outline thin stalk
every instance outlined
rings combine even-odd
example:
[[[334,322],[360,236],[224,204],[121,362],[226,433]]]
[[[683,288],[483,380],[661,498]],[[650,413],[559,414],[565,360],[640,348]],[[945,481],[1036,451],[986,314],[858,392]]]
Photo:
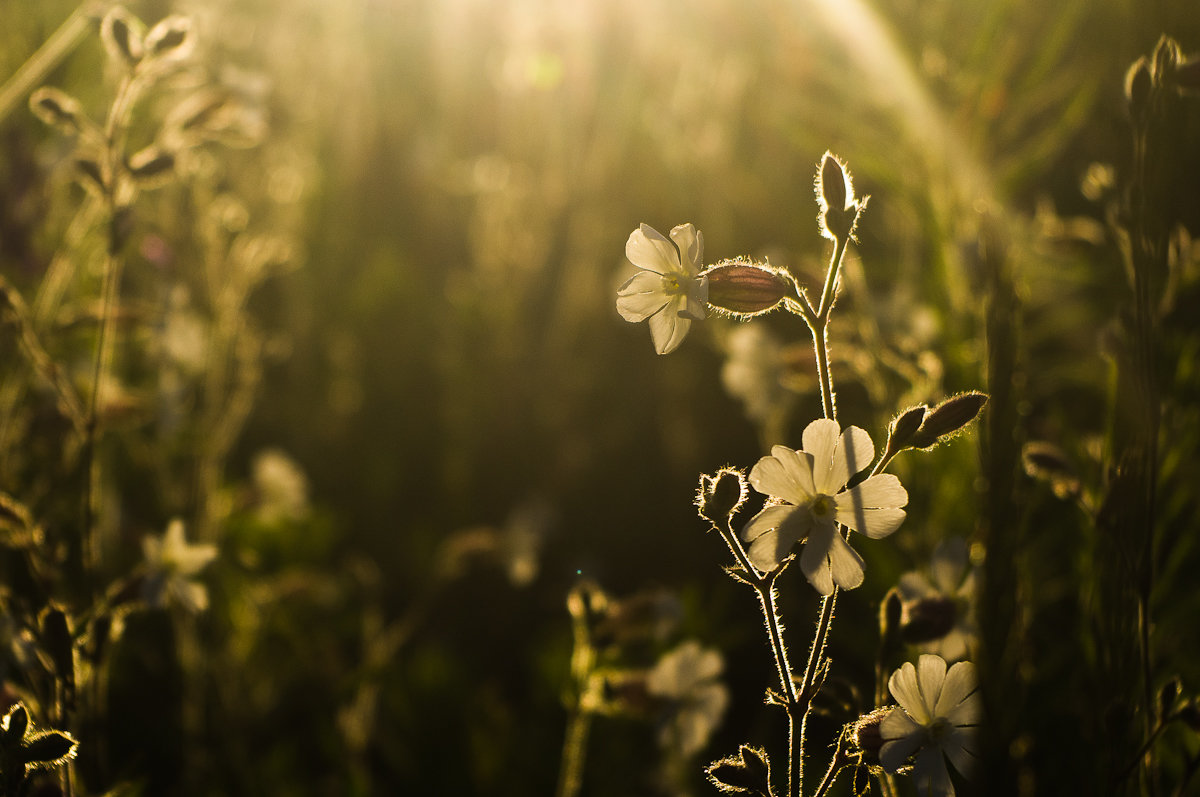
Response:
[[[574,640],[571,666],[572,676],[576,686],[577,696],[570,710],[561,759],[559,779],[555,797],[577,797],[581,787],[588,738],[592,720],[592,706],[596,699],[591,693],[591,673],[595,665],[596,651],[591,642],[586,617],[576,614],[573,625]]]
[[[4,119],[29,91],[44,79],[82,40],[87,33],[90,19],[100,7],[90,0],[78,6],[30,58],[26,60],[0,89],[0,120]]]
[[[799,727],[797,721],[801,718],[800,703],[789,661],[777,604],[777,593],[774,587],[775,580],[785,568],[781,567],[770,573],[762,575],[754,568],[727,517],[721,525],[714,525],[745,573],[745,579],[755,591],[760,603],[773,653],[789,723],[789,766],[787,794],[791,797],[800,797],[802,785],[802,718]]]

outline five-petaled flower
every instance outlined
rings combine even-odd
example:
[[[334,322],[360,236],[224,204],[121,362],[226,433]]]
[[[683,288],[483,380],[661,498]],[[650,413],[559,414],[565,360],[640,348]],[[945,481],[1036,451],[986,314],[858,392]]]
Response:
[[[970,775],[978,756],[975,740],[975,729],[981,718],[982,704],[977,688],[974,666],[968,662],[958,662],[948,669],[945,661],[940,656],[925,654],[920,657],[917,666],[907,662],[890,676],[889,689],[899,704],[883,720],[880,726],[883,745],[880,751],[880,762],[889,773],[904,769],[912,756],[911,772],[919,792],[925,797],[953,797],[955,790],[945,761],[948,757],[960,774]]]
[[[708,281],[699,275],[702,266],[703,236],[691,223],[673,227],[669,240],[645,223],[631,233],[626,245],[626,257],[641,271],[624,283],[618,291],[617,308],[621,316],[628,322],[648,321],[657,354],[666,354],[678,347],[688,332],[692,320],[704,320],[707,315]]]
[[[869,465],[874,457],[874,445],[865,430],[852,426],[839,434],[838,422],[823,418],[810,423],[803,433],[803,449],[797,450],[775,445],[770,456],[761,458],[748,475],[752,487],[774,499],[743,528],[742,539],[750,544],[747,555],[754,566],[767,573],[777,568],[797,542],[805,541],[799,564],[809,582],[825,596],[832,592],[835,584],[845,589],[857,588],[863,581],[863,560],[840,533],[839,524],[872,538],[881,538],[893,533],[904,519],[908,495],[896,476],[888,474],[873,475],[849,490],[843,490],[850,479]]]
[[[193,579],[217,556],[216,546],[209,544],[189,544],[185,538],[183,521],[173,518],[162,538],[150,535],[143,537],[143,551],[145,559],[146,575],[144,589],[147,602],[153,605],[161,605],[166,598],[173,600],[191,612],[200,612],[208,607],[208,594],[205,586]]]

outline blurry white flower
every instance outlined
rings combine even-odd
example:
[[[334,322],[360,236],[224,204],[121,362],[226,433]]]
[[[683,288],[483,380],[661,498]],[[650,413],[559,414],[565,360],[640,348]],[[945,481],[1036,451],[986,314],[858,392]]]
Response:
[[[143,549],[147,574],[145,585],[146,601],[152,605],[159,606],[169,599],[178,603],[191,612],[203,611],[208,606],[208,595],[205,586],[193,580],[205,566],[216,557],[216,547],[210,544],[190,544],[185,541],[183,521],[173,518],[162,538],[151,535],[143,537]]]
[[[673,748],[684,756],[690,756],[701,751],[720,722],[729,700],[728,689],[717,679],[723,668],[723,661],[719,652],[712,649],[704,650],[695,640],[690,640],[664,655],[646,677],[646,687],[649,694],[672,701],[674,710],[660,732],[660,743],[665,747]]]
[[[726,392],[744,403],[746,413],[750,419],[761,422],[792,403],[795,394],[784,385],[781,379],[785,365],[783,346],[762,324],[740,324],[732,329],[725,340],[726,358],[721,370],[721,380]]]
[[[280,449],[265,449],[255,457],[252,467],[252,478],[258,498],[257,516],[265,523],[273,524],[283,521],[302,520],[308,514],[308,484],[306,476],[299,466]]]
[[[880,724],[883,743],[879,760],[888,772],[898,772],[915,755],[911,769],[918,791],[928,797],[953,797],[955,791],[946,764],[946,757],[962,775],[970,776],[978,757],[974,731],[982,716],[982,701],[978,694],[974,666],[968,662],[960,662],[947,669],[946,663],[940,656],[925,654],[920,657],[917,666],[907,662],[891,676],[888,688],[899,704]]]
[[[968,546],[965,540],[956,537],[943,540],[935,550],[927,573],[914,571],[903,574],[897,584],[902,601],[901,629],[905,640],[918,645],[926,651],[938,655],[951,662],[967,658],[977,638],[975,611],[976,577],[975,570],[970,564]]]
[[[750,544],[748,555],[753,565],[766,573],[776,568],[798,541],[806,542],[799,564],[809,582],[822,594],[831,594],[835,584],[847,590],[859,586],[863,579],[862,559],[839,533],[838,523],[875,539],[894,533],[904,518],[907,493],[895,475],[875,474],[850,490],[843,490],[850,478],[870,465],[874,457],[874,446],[867,432],[857,427],[849,427],[839,435],[839,424],[831,419],[820,419],[810,423],[803,433],[803,450],[774,446],[771,455],[759,460],[748,475],[752,487],[774,499],[744,527],[741,538]]]
[[[692,320],[704,320],[707,315],[708,279],[699,276],[703,254],[703,236],[691,223],[673,227],[669,240],[645,223],[631,233],[626,245],[626,255],[632,264],[642,270],[622,285],[618,292],[617,308],[622,317],[630,323],[648,320],[656,352],[664,355],[678,347],[686,335]]]

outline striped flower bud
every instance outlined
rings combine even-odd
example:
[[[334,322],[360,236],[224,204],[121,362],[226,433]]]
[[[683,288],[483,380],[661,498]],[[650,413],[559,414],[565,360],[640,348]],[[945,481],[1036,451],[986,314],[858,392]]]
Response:
[[[765,264],[738,258],[734,260],[724,260],[714,265],[700,275],[708,280],[708,304],[718,311],[739,318],[748,318],[769,312],[781,303],[786,296],[793,292],[791,280],[783,273]]]

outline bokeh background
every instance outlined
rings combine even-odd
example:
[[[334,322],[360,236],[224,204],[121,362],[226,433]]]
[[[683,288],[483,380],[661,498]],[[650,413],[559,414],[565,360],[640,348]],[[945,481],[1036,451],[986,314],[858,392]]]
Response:
[[[881,597],[949,535],[978,543],[988,522],[1009,539],[1015,621],[993,689],[1011,699],[1000,793],[1055,793],[1088,786],[1114,710],[1095,619],[1094,530],[1082,512],[1021,470],[1021,444],[1046,440],[1066,450],[1084,482],[1103,492],[1114,367],[1104,348],[1132,295],[1112,227],[1129,174],[1131,134],[1123,86],[1126,68],[1168,33],[1190,54],[1200,50],[1200,7],[1189,0],[744,0],[130,0],[128,10],[150,23],[174,12],[195,17],[198,64],[257,108],[264,129],[253,145],[211,150],[222,166],[211,203],[171,186],[142,196],[126,269],[129,294],[162,305],[190,262],[191,225],[224,196],[286,252],[287,265],[258,285],[242,310],[261,334],[261,365],[244,425],[224,458],[219,490],[232,507],[209,533],[221,553],[204,575],[212,603],[202,615],[136,614],[114,652],[103,748],[91,764],[96,794],[122,780],[177,794],[551,794],[556,786],[570,691],[571,622],[565,596],[585,578],[617,597],[654,589],[668,628],[625,664],[642,666],[685,637],[722,652],[730,704],[708,747],[680,772],[665,775],[654,717],[598,717],[589,742],[584,794],[706,793],[700,766],[748,741],[783,752],[784,717],[761,703],[774,672],[753,597],[719,571],[728,554],[694,512],[697,476],[726,464],[745,467],[821,413],[805,328],[787,317],[755,321],[756,339],[726,320],[698,325],[678,352],[656,357],[644,326],[625,324],[614,311],[615,288],[633,272],[622,251],[631,230],[692,222],[705,233],[706,257],[762,256],[817,286],[829,253],[816,228],[812,175],[827,148],[848,162],[860,194],[870,194],[831,333],[840,418],[881,438],[897,410],[973,388],[997,392],[988,352],[1008,351],[996,423],[893,467],[912,495],[906,525],[889,541],[862,541],[868,581],[842,602],[832,644],[838,676],[814,751],[872,694]],[[1157,674],[1197,688],[1194,499],[1183,487],[1195,472],[1196,259],[1187,247],[1162,353],[1172,441],[1164,450],[1162,578],[1156,605]],[[0,118],[0,269],[20,291],[36,291],[83,193],[64,176],[62,138],[38,122],[23,99]],[[0,0],[0,80],[15,73],[79,4]],[[131,541],[188,509],[187,497],[160,495],[135,456],[119,457],[121,525]],[[1196,231],[1200,154],[1195,103],[1181,105],[1170,136],[1172,219]],[[100,114],[113,89],[94,24],[45,78]],[[797,574],[783,601],[794,646],[803,650],[817,598]],[[272,457],[282,457],[292,508],[265,519],[260,507]],[[1164,765],[1176,783],[1197,740],[1180,735]],[[36,461],[6,472],[13,495],[35,481]],[[125,432],[148,448],[167,445],[135,418]],[[117,351],[127,364],[147,339],[129,336]],[[1012,323],[988,330],[988,307]]]

